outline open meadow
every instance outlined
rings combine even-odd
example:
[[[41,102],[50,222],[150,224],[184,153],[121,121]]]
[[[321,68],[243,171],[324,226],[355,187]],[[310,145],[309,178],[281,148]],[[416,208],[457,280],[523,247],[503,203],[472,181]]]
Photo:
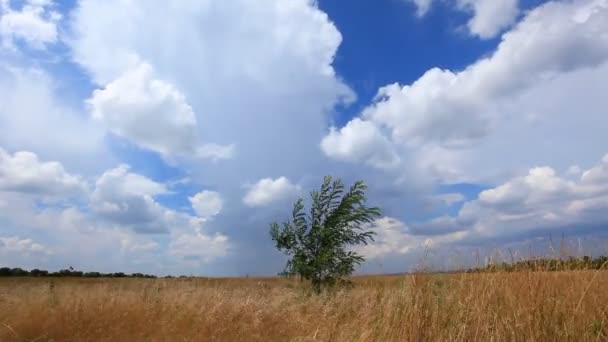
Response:
[[[316,296],[307,291],[296,281],[278,278],[240,278],[218,279],[196,278],[148,279],[10,278],[0,279],[0,341],[327,341],[606,341],[608,337],[608,271],[586,271],[549,272],[534,271],[355,277],[353,288],[343,288]]]

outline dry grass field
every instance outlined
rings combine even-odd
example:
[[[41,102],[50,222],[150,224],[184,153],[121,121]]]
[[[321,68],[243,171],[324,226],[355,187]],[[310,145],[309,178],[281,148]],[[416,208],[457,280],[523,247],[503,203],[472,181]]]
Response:
[[[0,341],[565,341],[608,341],[608,271],[511,272],[363,277],[355,278],[355,287],[320,296],[310,295],[297,283],[283,279],[207,279],[203,278],[167,279],[0,278]]]

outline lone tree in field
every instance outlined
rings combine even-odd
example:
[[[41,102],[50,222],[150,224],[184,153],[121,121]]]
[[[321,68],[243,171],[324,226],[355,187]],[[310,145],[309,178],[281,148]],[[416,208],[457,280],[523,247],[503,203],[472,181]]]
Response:
[[[365,191],[368,187],[361,181],[357,181],[346,193],[342,180],[326,176],[320,190],[311,192],[312,206],[308,216],[304,211],[304,204],[302,199],[297,200],[293,207],[292,220],[285,222],[281,226],[276,222],[271,224],[270,234],[278,249],[291,257],[282,274],[289,276],[298,275],[311,282],[314,290],[319,293],[323,286],[330,286],[352,274],[356,266],[363,262],[364,258],[348,247],[356,245],[365,244],[373,240],[374,232],[367,230],[368,224],[381,214],[379,208],[366,206]]]

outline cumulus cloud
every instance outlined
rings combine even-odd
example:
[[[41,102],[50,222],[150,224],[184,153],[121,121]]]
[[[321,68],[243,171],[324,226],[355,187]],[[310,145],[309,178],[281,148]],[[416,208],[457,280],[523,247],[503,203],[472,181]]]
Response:
[[[223,207],[223,201],[219,193],[215,191],[202,191],[189,198],[189,200],[196,214],[201,217],[206,218],[212,217],[219,214]]]
[[[243,201],[247,206],[256,207],[264,206],[277,201],[287,198],[296,194],[301,190],[300,186],[292,184],[286,177],[281,177],[276,179],[266,178],[259,180],[256,184],[252,186],[243,199]]]
[[[170,254],[188,262],[201,263],[199,262],[207,263],[221,257],[226,256],[229,251],[228,239],[226,236],[218,234],[214,235],[205,235],[197,232],[197,233],[181,235],[171,242],[169,248],[169,252]]]
[[[186,259],[195,256],[200,258],[199,262],[206,263],[218,257],[226,256],[230,243],[227,236],[219,233],[211,235],[203,232],[203,225],[209,217],[216,215],[221,211],[223,203],[219,193],[211,191],[203,191],[189,198],[194,209],[199,217],[192,216],[166,208],[156,201],[155,196],[168,193],[167,187],[144,176],[130,172],[128,165],[123,165],[107,171],[97,180],[95,189],[91,197],[91,204],[96,213],[108,224],[116,228],[124,230],[130,230],[136,233],[161,233],[168,234],[170,238],[166,253],[171,256]],[[154,250],[158,248],[158,244],[153,242],[135,244],[123,238],[122,248],[137,252]]]
[[[6,191],[32,194],[42,196],[65,196],[82,195],[86,192],[87,186],[83,179],[78,176],[72,175],[66,172],[62,164],[55,161],[41,161],[35,153],[24,151],[19,151],[11,154],[0,147],[0,191]]]
[[[404,254],[410,251],[413,246],[414,241],[410,237],[407,226],[402,222],[396,219],[389,217],[385,217],[378,219],[367,228],[375,232],[374,242],[358,248],[358,251],[368,259],[374,259],[384,257],[393,254]]]
[[[545,202],[550,198],[554,198],[558,195],[566,195],[575,184],[558,177],[553,169],[549,167],[537,167],[530,170],[528,175],[518,178],[512,180],[495,188],[483,191],[479,196],[480,203],[489,205],[500,206],[505,209],[515,206],[515,209],[521,209],[521,203],[528,203],[528,204]]]
[[[140,269],[157,269],[161,265],[177,272],[205,271],[200,265],[181,268],[183,260],[192,259],[207,262],[228,254],[224,247],[238,244],[239,256],[232,259],[237,265],[250,255],[259,255],[260,244],[268,240],[266,230],[253,229],[241,234],[242,221],[254,227],[265,225],[270,206],[256,207],[255,213],[265,220],[247,217],[254,210],[242,210],[243,184],[275,174],[284,175],[286,179],[321,179],[314,166],[327,161],[319,152],[319,142],[327,130],[333,106],[354,99],[352,92],[335,73],[332,63],[342,37],[327,15],[310,0],[252,2],[248,0],[203,2],[189,0],[176,5],[165,1],[139,2],[84,0],[78,2],[62,28],[62,44],[48,54],[67,53],[78,66],[63,60],[56,64],[35,64],[49,71],[2,65],[0,79],[0,124],[3,128],[0,145],[12,151],[31,150],[44,160],[60,160],[65,167],[94,180],[90,201],[77,208],[36,208],[36,203],[12,194],[0,196],[0,220],[13,237],[17,228],[24,228],[24,234],[64,247],[53,259],[54,266],[67,259],[76,259],[87,265],[128,268],[147,263]],[[107,131],[146,150],[157,152],[171,168],[218,190],[225,202],[235,206],[229,219],[220,214],[210,220],[169,208],[174,196],[183,199],[184,193],[168,194],[170,181],[147,178],[124,166],[107,170],[111,166],[125,161],[137,163],[138,169],[154,157],[137,149],[125,151],[106,136]],[[82,94],[92,88],[97,90],[90,93],[85,111],[80,110]],[[224,264],[214,269],[223,274],[234,268]],[[177,184],[170,190],[179,191],[190,185]],[[226,161],[220,163],[200,163],[201,159]],[[178,23],[167,30],[166,21]],[[269,268],[266,262],[251,267]],[[56,236],[46,233],[57,230]]]
[[[57,269],[71,265],[80,270],[90,270],[106,272],[142,272],[160,274],[176,274],[176,272],[193,272],[200,275],[207,270],[210,262],[229,255],[231,243],[228,237],[219,233],[209,234],[204,231],[200,219],[184,215],[173,215],[171,222],[174,227],[169,234],[161,235],[140,234],[100,220],[79,208],[49,208],[42,210],[32,207],[11,203],[12,212],[0,211],[0,218],[4,223],[3,228],[5,234],[26,234],[35,238],[0,238],[0,253],[5,263],[21,267]],[[190,259],[193,255],[197,256],[195,266]]]
[[[355,162],[364,162],[375,167],[384,169],[388,169],[396,167],[400,161],[398,156],[390,142],[373,123],[355,118],[344,127],[339,130],[333,127],[327,136],[322,139],[321,146],[323,152],[330,157],[339,160]]]
[[[564,73],[600,65],[608,59],[608,41],[603,33],[608,29],[608,5],[603,1],[583,1],[579,2],[551,2],[533,10],[511,31],[505,34],[496,52],[489,57],[480,60],[458,73],[435,68],[430,70],[410,86],[390,85],[379,90],[377,102],[365,111],[365,117],[391,128],[394,140],[403,143],[434,141],[450,146],[460,146],[485,136],[490,128],[489,124],[500,111],[499,103],[503,99],[517,94],[557,73]],[[575,51],[588,51],[583,57]]]
[[[461,241],[463,233],[459,231],[452,231],[444,230],[427,234],[419,234],[408,224],[398,219],[391,217],[383,217],[370,224],[367,228],[375,232],[374,241],[367,245],[357,247],[356,250],[367,258],[370,263],[384,260],[389,261],[402,260],[407,257],[419,257],[438,247],[458,241]],[[415,261],[410,259],[406,268],[413,269],[419,265],[412,264]],[[390,268],[403,270],[406,265],[398,262],[399,266]]]
[[[139,253],[154,252],[160,249],[160,245],[158,242],[154,241],[138,242],[133,242],[132,239],[127,238],[122,240],[121,241],[122,251],[132,253]]]
[[[34,49],[43,49],[49,44],[55,43],[58,39],[58,32],[57,27],[58,23],[61,19],[62,15],[52,9],[54,5],[53,1],[26,0],[21,8],[17,10],[12,8],[9,0],[2,0],[0,3],[0,39],[3,46],[10,49],[15,49],[15,41],[21,41]]]
[[[549,2],[531,11],[510,31],[504,34],[502,40],[494,53],[457,72],[435,68],[431,69],[410,85],[391,84],[381,88],[375,101],[363,111],[361,117],[354,119],[369,122],[390,133],[387,138],[404,151],[399,155],[415,156],[410,164],[424,169],[444,180],[461,180],[465,177],[474,177],[488,169],[478,167],[480,162],[497,168],[491,172],[498,172],[503,163],[497,156],[507,152],[520,154],[523,161],[529,163],[546,154],[552,143],[561,146],[563,152],[545,161],[560,164],[582,153],[573,150],[583,150],[587,159],[598,151],[584,139],[577,139],[580,143],[564,138],[573,124],[598,139],[603,139],[592,123],[601,118],[601,109],[604,101],[589,84],[602,81],[607,72],[608,41],[603,33],[608,29],[608,5],[605,1],[587,0],[571,2]],[[576,99],[564,95],[573,91],[571,84],[577,84],[584,88]],[[537,119],[533,124],[527,119],[530,113],[536,113]],[[576,109],[582,102],[585,106],[584,113]],[[506,146],[504,141],[511,141],[513,136],[519,137]],[[553,141],[539,144],[540,139]],[[583,115],[573,116],[573,110]],[[556,99],[548,104],[546,98]],[[586,51],[584,56],[576,51]]]
[[[196,118],[192,108],[187,102],[185,96],[172,84],[154,77],[153,68],[148,63],[139,63],[120,77],[106,85],[103,89],[95,90],[91,98],[87,101],[91,108],[93,118],[102,122],[112,132],[131,141],[144,148],[158,152],[166,158],[177,156],[199,157],[215,160],[230,158],[234,151],[234,146],[202,145],[199,141]]]
[[[101,175],[97,181],[94,197],[96,196],[105,197],[105,193],[132,195],[153,196],[160,194],[167,193],[167,188],[162,184],[156,182],[144,176],[135,173],[129,172],[130,167],[126,163],[113,169],[108,170]]]
[[[478,36],[483,39],[486,39],[494,37],[514,23],[519,13],[518,0],[458,0],[458,5],[462,10],[472,12],[473,16],[467,24],[468,29],[471,34]]]
[[[232,159],[216,163],[202,163],[190,160],[179,160],[173,165],[182,169],[193,179],[199,179],[220,193],[225,203],[230,203],[230,215],[219,215],[204,225],[230,237],[242,260],[260,254],[261,246],[268,241],[266,229],[241,230],[244,221],[251,227],[266,227],[269,213],[276,209],[270,205],[259,204],[269,199],[255,200],[255,212],[243,200],[243,185],[274,175],[316,184],[327,172],[322,165],[328,161],[320,152],[319,143],[327,131],[334,105],[354,99],[354,94],[336,73],[332,65],[342,37],[337,28],[315,2],[307,0],[264,0],[253,2],[246,0],[205,2],[188,0],[176,5],[165,1],[135,2],[83,0],[70,16],[71,38],[69,42],[73,58],[101,89],[126,74],[142,61],[153,69],[153,79],[169,83],[184,96],[196,119],[196,132],[202,141],[211,143],[196,152],[205,155],[233,155]],[[168,31],[163,23],[168,21],[178,23]],[[267,264],[260,262],[250,267],[265,269]],[[233,269],[241,267],[241,262],[234,257]]]
[[[107,162],[112,159],[103,143],[103,130],[79,111],[78,107],[74,106],[64,99],[58,89],[63,85],[42,68],[5,63],[0,60],[0,126],[2,130],[0,137],[0,146],[6,149],[35,151],[37,155],[46,159],[59,160],[70,169],[89,174],[96,171],[101,167],[105,167]]]
[[[446,194],[441,194],[434,197],[439,200],[445,204],[445,205],[450,206],[463,201],[465,200],[465,196],[460,193],[444,193]]]
[[[467,28],[470,34],[485,39],[494,37],[512,25],[515,21],[519,13],[518,0],[450,0],[450,4],[457,10],[471,13],[472,17],[467,24]],[[423,17],[430,10],[434,0],[407,0],[413,2],[417,10],[416,12],[419,17]]]
[[[409,0],[407,1],[413,2],[416,7],[417,11],[417,15],[420,17],[424,16],[428,12],[431,7],[433,0]]]
[[[16,236],[0,237],[0,258],[2,258],[2,267],[19,267],[28,269],[37,268],[44,268],[43,264],[50,259],[54,258],[57,252],[51,247],[45,244],[30,238],[24,238],[17,235]]]
[[[204,159],[210,160],[214,162],[227,159],[231,159],[235,156],[236,150],[235,144],[221,145],[212,143],[208,143],[197,147],[193,154],[194,157]]]
[[[374,260],[413,253],[428,245],[460,244],[537,235],[575,224],[602,220],[606,200],[603,196],[604,163],[585,171],[580,168],[563,177],[560,172],[571,165],[588,165],[604,146],[607,98],[601,92],[608,76],[606,32],[606,2],[595,0],[552,2],[535,9],[503,37],[496,51],[462,70],[431,69],[413,84],[386,85],[363,114],[342,127],[330,127],[332,107],[355,97],[331,66],[342,37],[333,23],[312,1],[242,0],[206,2],[185,0],[177,4],[160,1],[138,2],[82,0],[69,17],[67,46],[76,62],[97,89],[88,96],[88,117],[76,106],[62,102],[61,85],[40,69],[0,65],[0,145],[11,151],[36,151],[37,160],[60,160],[66,169],[86,175],[98,175],[89,202],[80,207],[37,207],[36,201],[13,191],[0,192],[0,220],[4,236],[17,236],[50,245],[55,252],[49,265],[61,265],[76,258],[83,265],[97,265],[140,270],[169,271],[269,272],[271,254],[266,227],[279,202],[296,196],[304,186],[315,186],[328,171],[350,181],[361,177],[370,183],[370,195],[391,215],[376,222],[377,242],[363,249]],[[154,170],[155,180],[135,172],[125,165],[107,170],[120,162],[106,158],[100,143],[106,131],[162,156],[180,176],[203,180],[205,185],[166,181],[164,166]],[[457,9],[473,13],[467,28],[483,39],[500,34],[517,15],[516,1],[453,1]],[[406,189],[468,179],[476,182],[493,168],[502,173],[484,184],[499,184],[470,202],[458,194],[405,194]],[[418,196],[449,207],[465,202],[458,215],[440,217],[424,222],[406,222],[412,202],[423,202]],[[188,198],[194,214],[173,209],[173,196],[187,197],[182,193],[171,193],[192,185],[218,190],[197,193]],[[140,150],[121,156],[141,168]],[[515,178],[522,166],[550,165]],[[266,252],[270,259],[255,265],[243,262]],[[335,160],[371,165],[362,169],[351,164],[328,162],[323,154]],[[417,1],[426,13],[432,1]],[[221,163],[201,163],[201,159],[225,161]],[[82,173],[84,163],[95,165]],[[243,190],[250,180],[260,181]],[[167,30],[166,21],[178,23]],[[241,229],[244,222],[255,229]]]
[[[197,272],[201,272],[212,261],[230,254],[231,241],[226,235],[219,233],[208,233],[204,226],[206,219],[173,210],[163,206],[155,200],[154,196],[166,194],[168,190],[166,186],[141,175],[131,172],[125,164],[107,171],[97,181],[89,203],[82,206],[37,206],[35,197],[24,197],[17,193],[0,193],[0,220],[3,224],[2,233],[10,238],[0,238],[0,253],[6,262],[16,266],[54,269],[63,268],[68,263],[80,269],[103,271],[151,272],[159,274],[174,273],[178,270],[192,272],[193,266],[189,256],[197,255]],[[18,238],[13,236],[28,236]]]
[[[50,254],[52,253],[48,248],[41,244],[35,242],[31,239],[22,239],[18,237],[0,237],[0,253],[4,254],[14,252],[12,253],[27,254]]]
[[[412,85],[401,86],[394,84],[380,89],[376,102],[365,111],[364,117],[391,128],[394,141],[405,143],[434,141],[449,146],[461,146],[484,137],[491,128],[489,124],[499,112],[499,104],[501,100],[517,94],[553,75],[600,65],[608,59],[608,41],[603,33],[608,29],[608,6],[604,1],[550,2],[532,11],[511,31],[505,34],[497,50],[492,56],[480,60],[459,73],[435,68],[428,71]],[[575,51],[588,51],[583,57]]]
[[[608,157],[604,157],[599,164],[587,170],[577,179],[572,180],[568,175],[559,176],[552,167],[537,167],[530,169],[526,175],[515,177],[499,185],[481,192],[476,199],[465,203],[456,217],[447,216],[435,219],[418,227],[416,234],[433,234],[433,231],[461,231],[465,233],[461,237],[463,242],[473,241],[519,239],[526,237],[547,237],[551,234],[570,233],[588,234],[601,231],[608,222]]]
[[[442,216],[421,222],[404,222],[396,218],[386,217],[377,220],[368,227],[376,232],[376,241],[357,249],[371,260],[420,252],[424,249],[437,250],[451,248],[514,243],[519,243],[537,238],[546,239],[566,233],[581,236],[604,234],[608,219],[608,154],[596,165],[584,171],[578,178],[573,180],[567,175],[560,176],[550,167],[537,167],[530,169],[526,175],[517,176],[489,189],[482,191],[476,199],[465,202],[455,216]]]
[[[219,158],[234,155],[235,161],[211,167],[190,166],[198,169],[197,177],[213,183],[243,184],[247,178],[263,178],[279,166],[283,175],[290,176],[319,159],[318,144],[329,122],[328,113],[337,102],[352,98],[352,92],[336,75],[331,63],[342,38],[335,26],[313,2],[306,0],[286,1],[266,0],[255,4],[246,0],[206,2],[187,1],[177,6],[161,1],[123,4],[120,0],[104,1],[84,0],[74,11],[71,23],[73,34],[70,43],[75,61],[93,77],[93,81],[103,87],[132,72],[133,66],[143,61],[153,69],[153,79],[162,81],[181,93],[189,108],[182,111],[190,119],[193,112],[196,128],[188,124],[161,145],[179,146],[188,145],[193,128],[200,138],[209,143],[199,150],[189,149],[190,153]],[[181,23],[168,30],[161,23],[167,20]],[[145,138],[146,145],[157,146],[156,138]],[[249,176],[233,171],[240,168],[247,168]],[[158,119],[172,128],[171,121]],[[152,132],[160,130],[159,125]],[[166,116],[174,120],[170,113]]]
[[[91,205],[97,214],[108,222],[127,227],[137,232],[146,233],[166,233],[169,229],[166,222],[166,218],[170,213],[155,200],[154,196],[168,192],[166,187],[162,184],[153,181],[141,175],[129,172],[129,168],[126,164],[102,173],[96,182],[94,191],[91,196]]]
[[[465,230],[461,221],[447,216],[441,216],[432,219],[428,221],[420,223],[414,223],[410,224],[410,228],[409,232],[415,236],[424,236],[428,237],[428,241],[432,242],[434,238],[444,236],[447,234],[461,232]]]

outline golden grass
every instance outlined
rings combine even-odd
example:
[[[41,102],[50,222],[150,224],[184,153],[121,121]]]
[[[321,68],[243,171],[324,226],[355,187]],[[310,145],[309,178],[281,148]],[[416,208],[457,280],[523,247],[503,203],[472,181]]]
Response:
[[[320,296],[309,295],[296,283],[282,279],[124,279],[6,278],[0,280],[0,341],[65,341],[381,341],[608,341],[608,271],[539,272],[525,271],[509,273],[458,274],[361,277],[355,279],[356,287]]]

